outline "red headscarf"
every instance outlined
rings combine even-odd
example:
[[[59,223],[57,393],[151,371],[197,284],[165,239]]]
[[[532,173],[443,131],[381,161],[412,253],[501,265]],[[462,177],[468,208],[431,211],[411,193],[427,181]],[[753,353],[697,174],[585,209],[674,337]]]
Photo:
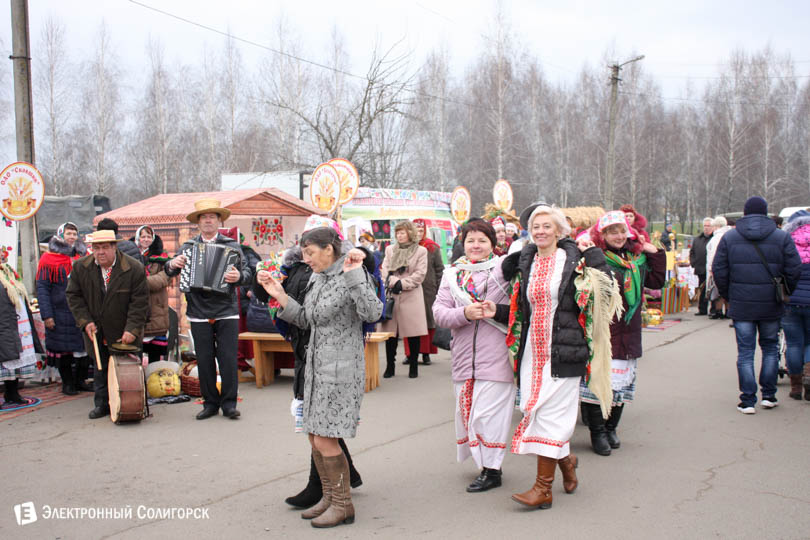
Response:
[[[414,226],[420,227],[424,229],[425,233],[424,237],[419,241],[419,245],[426,248],[428,252],[432,253],[441,247],[435,242],[428,238],[427,233],[428,228],[426,223],[424,219],[419,218],[413,220]]]
[[[634,207],[630,204],[625,204],[620,207],[620,211],[627,213],[633,213],[635,217],[634,221],[631,227],[636,234],[645,242],[650,242],[650,234],[646,231],[647,221],[645,216],[636,211]]]

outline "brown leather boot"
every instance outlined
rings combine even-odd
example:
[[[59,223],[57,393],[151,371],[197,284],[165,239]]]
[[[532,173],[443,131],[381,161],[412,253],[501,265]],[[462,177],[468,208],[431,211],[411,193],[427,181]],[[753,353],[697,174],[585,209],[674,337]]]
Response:
[[[331,503],[331,486],[329,477],[325,472],[324,458],[321,453],[313,448],[312,453],[312,457],[319,475],[322,487],[322,497],[319,502],[301,514],[302,519],[313,519],[323,514],[329,507]]]
[[[563,477],[563,486],[566,493],[573,493],[576,489],[578,485],[578,481],[575,470],[578,465],[578,459],[574,454],[571,454],[557,461]]]
[[[802,381],[804,389],[804,399],[810,402],[810,362],[804,364],[803,369],[803,381]]]
[[[789,375],[790,379],[791,389],[790,387],[789,397],[793,399],[800,400],[802,399],[802,375],[798,374],[794,375]]]
[[[354,522],[355,514],[350,492],[349,468],[346,456],[342,453],[337,456],[323,457],[324,470],[331,486],[331,504],[325,512],[311,522],[312,526],[318,528],[328,528],[343,524],[350,524]]]
[[[552,507],[552,494],[551,489],[557,466],[557,460],[543,456],[538,455],[537,460],[537,477],[534,485],[527,492],[512,495],[512,499],[524,505],[536,507],[542,509],[546,509]]]

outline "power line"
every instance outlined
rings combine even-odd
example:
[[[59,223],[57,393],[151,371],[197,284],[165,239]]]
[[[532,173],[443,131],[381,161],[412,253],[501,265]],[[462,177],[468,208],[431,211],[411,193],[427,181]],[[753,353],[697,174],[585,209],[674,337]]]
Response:
[[[757,106],[776,106],[787,107],[791,104],[786,102],[767,103],[763,102],[741,101],[731,101],[719,99],[711,99],[689,98],[674,97],[658,96],[645,93],[628,92],[624,91],[619,91],[620,94],[624,95],[642,97],[646,97],[654,99],[659,99],[663,101],[690,102],[708,104],[744,105]]]
[[[285,52],[251,40],[246,39],[218,29],[180,16],[140,2],[136,0],[129,0],[131,3],[192,25],[247,44],[264,49],[289,58],[324,69],[362,80],[368,80],[367,77],[354,74],[350,72],[303,58],[293,54]]]

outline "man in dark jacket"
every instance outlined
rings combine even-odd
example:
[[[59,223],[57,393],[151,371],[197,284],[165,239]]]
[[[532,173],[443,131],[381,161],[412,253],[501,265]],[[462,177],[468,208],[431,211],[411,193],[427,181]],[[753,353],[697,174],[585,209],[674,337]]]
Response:
[[[108,362],[110,355],[108,346],[118,342],[140,346],[148,313],[149,299],[145,271],[140,262],[122,253],[116,246],[118,240],[111,230],[95,231],[92,238],[93,254],[80,258],[73,264],[66,291],[67,302],[78,327],[82,329],[85,347],[97,367],[92,338],[96,333],[102,370],[94,370],[94,409],[88,414],[92,420],[110,414],[107,383]]]
[[[776,386],[778,366],[778,335],[780,320],[784,312],[784,304],[777,300],[776,291],[772,276],[782,276],[790,292],[795,288],[801,273],[801,261],[793,241],[787,233],[776,228],[775,222],[767,216],[767,203],[763,198],[755,196],[745,202],[743,217],[737,221],[736,227],[723,235],[714,258],[712,269],[720,296],[730,302],[728,315],[734,322],[738,351],[737,366],[741,401],[737,408],[743,414],[755,414],[757,384],[754,371],[754,356],[758,331],[762,357],[762,363],[759,380],[761,388],[763,409],[777,407]],[[767,263],[767,268],[758,252],[757,247]]]
[[[204,402],[203,410],[195,417],[200,420],[216,415],[221,407],[224,417],[237,420],[241,413],[236,409],[238,386],[237,356],[239,313],[237,297],[239,285],[251,284],[252,273],[238,243],[218,232],[219,227],[230,215],[230,211],[220,206],[220,201],[212,199],[201,199],[195,203],[195,211],[187,216],[188,221],[199,226],[200,235],[184,243],[178,255],[166,263],[165,270],[169,278],[177,275],[190,262],[183,253],[193,248],[194,243],[213,243],[227,246],[239,252],[239,262],[224,273],[224,281],[230,285],[228,293],[199,290],[192,290],[186,293],[187,307],[186,314],[190,324],[196,352],[200,387]],[[216,388],[217,362],[221,379],[221,392]]]
[[[707,244],[711,240],[713,233],[712,218],[706,217],[703,221],[703,232],[693,240],[689,255],[690,259],[690,264],[698,278],[700,291],[697,316],[704,316],[708,314],[708,301],[706,296],[705,285],[707,273],[706,263],[707,259]]]
[[[673,248],[673,241],[670,235],[675,235],[672,228],[672,224],[666,224],[663,233],[662,231],[661,242],[663,246],[666,251],[671,251]]]

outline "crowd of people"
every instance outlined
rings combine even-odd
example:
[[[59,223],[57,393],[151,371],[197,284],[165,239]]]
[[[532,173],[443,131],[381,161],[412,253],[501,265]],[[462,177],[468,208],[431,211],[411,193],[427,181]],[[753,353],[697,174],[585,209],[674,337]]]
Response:
[[[338,223],[321,215],[309,217],[299,243],[284,252],[278,269],[256,264],[259,256],[219,230],[231,213],[214,199],[201,199],[187,218],[199,231],[170,258],[153,228],[141,226],[128,241],[119,237],[117,224],[106,218],[84,244],[74,223],[61,225],[37,269],[36,289],[46,337],[44,345],[33,330],[28,294],[18,276],[4,260],[0,267],[0,368],[7,403],[21,402],[17,381],[30,375],[39,353],[60,372],[65,395],[91,390],[86,381],[94,364],[92,419],[109,415],[108,362],[115,344],[133,345],[153,362],[165,357],[169,324],[168,290],[175,276],[182,273],[194,245],[215,245],[239,254],[223,274],[226,292],[186,289],[187,317],[194,342],[203,406],[195,417],[200,421],[220,414],[238,420],[238,335],[247,305],[256,302],[291,344],[295,361],[292,408],[309,439],[310,477],[302,492],[285,499],[316,527],[330,527],[355,521],[351,490],[363,484],[345,441],[356,435],[365,385],[364,339],[374,329],[387,333],[385,378],[395,377],[398,342],[403,341],[409,378],[418,378],[419,364],[431,365],[437,328],[449,330],[455,407],[455,434],[458,462],[472,458],[480,472],[465,489],[474,494],[502,486],[502,464],[507,451],[535,456],[538,471],[530,489],[511,498],[531,508],[551,508],[554,476],[559,467],[566,494],[578,489],[577,460],[569,446],[580,410],[596,454],[607,457],[622,445],[617,431],[625,407],[634,400],[642,349],[641,331],[645,289],[659,289],[666,284],[666,250],[673,240],[666,230],[658,244],[646,229],[647,221],[631,204],[604,213],[591,226],[575,228],[560,208],[542,201],[531,204],[517,216],[474,217],[461,226],[447,266],[423,219],[398,221],[391,244],[380,250],[371,234],[362,233],[356,246],[345,239]],[[764,356],[760,378],[762,408],[776,407],[777,334],[784,329],[792,399],[810,398],[810,211],[793,214],[782,231],[768,215],[765,199],[752,196],[736,224],[723,217],[706,218],[690,249],[690,262],[699,281],[698,315],[732,318],[737,340],[741,413],[754,413],[758,387],[753,366],[757,332]],[[514,430],[511,419],[517,407],[522,416]]]

